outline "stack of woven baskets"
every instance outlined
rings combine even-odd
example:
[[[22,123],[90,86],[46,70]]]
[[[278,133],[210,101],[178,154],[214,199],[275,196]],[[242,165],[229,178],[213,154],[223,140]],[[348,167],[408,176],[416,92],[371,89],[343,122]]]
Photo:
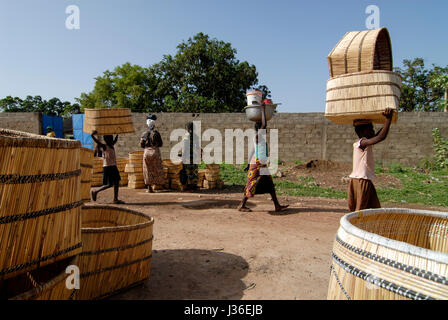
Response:
[[[125,172],[125,168],[128,162],[128,158],[117,158],[116,160],[118,171],[119,171],[121,180],[120,181],[120,186],[127,186],[128,184],[128,174],[129,173]]]
[[[81,196],[81,177],[80,154],[81,142],[72,140],[55,139],[12,130],[0,129],[0,194],[2,198],[0,202],[0,299],[69,299],[75,290],[66,287],[66,267],[77,264],[78,255],[81,251],[81,207],[83,203]]]
[[[164,170],[164,174],[166,171],[168,180],[169,188],[173,190],[182,190],[185,188],[184,187],[181,183],[180,177],[180,173],[183,167],[182,162],[173,162],[170,160],[163,160],[162,163]]]
[[[140,189],[145,188],[145,185],[143,173],[143,151],[137,151],[129,153],[129,158],[128,162],[125,166],[125,171],[128,175],[128,187],[134,189]]]
[[[95,157],[93,160],[93,164],[91,180],[91,186],[93,187],[97,187],[102,186],[102,182],[103,164],[103,158],[101,158]]]
[[[204,175],[203,187],[206,189],[222,189],[224,184],[222,180],[220,178],[220,168],[219,164],[207,164],[206,167]]]
[[[205,174],[207,170],[208,169],[199,169],[198,172],[198,182],[197,186],[200,188],[203,188],[204,183],[205,179]]]
[[[386,28],[372,30],[348,32],[338,43],[328,56],[329,69],[331,78],[327,81],[326,107],[325,116],[332,121],[338,124],[353,124],[353,120],[367,119],[375,123],[384,123],[385,119],[381,113],[387,108],[398,109],[401,92],[401,77],[393,72],[392,51],[390,37]],[[397,122],[397,112],[395,112],[392,121]]]

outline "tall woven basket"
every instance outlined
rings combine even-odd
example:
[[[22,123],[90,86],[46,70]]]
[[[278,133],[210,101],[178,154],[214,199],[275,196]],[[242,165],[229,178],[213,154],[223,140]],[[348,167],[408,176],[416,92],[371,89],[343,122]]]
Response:
[[[107,135],[118,134],[133,133],[135,132],[132,120],[131,114],[131,110],[126,108],[115,108],[111,109],[85,109],[85,118],[83,131],[90,134],[94,130],[96,130],[98,135]]]
[[[67,281],[71,287],[74,284],[72,280],[68,278],[74,275],[69,267],[78,265],[78,256],[65,259],[35,270],[4,281],[0,285],[0,299],[21,300],[70,300],[74,295],[77,289],[67,287]]]
[[[344,74],[365,71],[378,70],[393,71],[393,64],[391,42],[388,30],[385,27],[380,29],[348,32],[344,36],[333,49],[328,56],[328,60],[330,77],[335,77]]]
[[[90,191],[92,183],[92,176],[94,160],[94,152],[87,148],[82,147],[80,150],[80,155],[81,177],[81,198],[84,203],[90,201]]]
[[[448,299],[448,213],[429,211],[402,209],[371,209],[360,212],[351,213],[343,217],[333,247],[328,299],[384,300],[399,300]]]
[[[397,111],[401,94],[401,78],[398,74],[387,71],[375,71],[369,71],[346,74],[332,78],[327,81],[327,89],[325,117],[338,124],[352,124],[355,119],[369,119],[374,123],[385,123],[385,118],[382,114],[385,108],[388,107]],[[394,112],[393,122],[397,122],[397,112]]]
[[[83,251],[80,256],[79,265],[81,276],[80,288],[74,298],[79,300],[94,299],[101,299],[116,293],[124,289],[141,283],[149,278],[152,252],[153,226],[154,219],[142,213],[126,209],[107,206],[83,206],[82,211],[82,231]]]
[[[67,140],[50,138],[12,130],[0,129],[0,267],[0,281],[17,275],[78,254],[81,250],[81,233],[80,208],[82,204],[80,178],[81,174],[80,163],[80,142],[75,140]]]

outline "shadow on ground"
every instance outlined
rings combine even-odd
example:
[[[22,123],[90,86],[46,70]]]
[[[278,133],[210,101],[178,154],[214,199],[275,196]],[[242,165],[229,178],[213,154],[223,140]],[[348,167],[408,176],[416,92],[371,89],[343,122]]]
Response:
[[[290,207],[280,212],[276,212],[273,210],[267,212],[271,215],[289,215],[294,214],[313,213],[320,213],[324,212],[335,213],[349,213],[348,208],[347,210],[343,209],[329,208],[292,208]]]
[[[222,200],[204,199],[202,200],[187,201],[180,204],[185,208],[195,210],[200,210],[218,208],[230,209],[234,209],[236,210],[240,202],[240,201],[236,200],[232,200],[226,199]]]
[[[111,297],[112,300],[175,300],[190,299],[241,299],[248,285],[241,280],[247,275],[249,266],[247,262],[242,257],[220,251],[218,247],[216,250],[201,250],[195,249],[173,250],[154,250],[151,264],[150,279],[142,285]]]

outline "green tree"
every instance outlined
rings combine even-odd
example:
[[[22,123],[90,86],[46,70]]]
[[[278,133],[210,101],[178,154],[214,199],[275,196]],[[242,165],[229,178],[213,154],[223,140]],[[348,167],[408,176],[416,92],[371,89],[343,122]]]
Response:
[[[443,92],[444,96],[444,101],[440,103],[443,105],[439,108],[443,108],[445,112],[448,112],[448,74],[444,74],[443,70],[440,72],[436,72],[441,68],[437,68],[435,73],[432,76],[430,80],[430,86],[435,90],[440,90]],[[448,73],[448,70],[446,70],[445,73]]]
[[[147,111],[153,105],[154,101],[155,78],[151,73],[149,69],[136,65],[131,65],[129,62],[117,67],[112,71],[106,70],[103,75],[96,78],[94,90],[88,94],[82,93],[80,97],[76,99],[81,105],[81,109],[88,108],[108,108],[113,107],[130,108],[134,111],[138,112]]]
[[[127,63],[116,68],[111,72],[106,70],[103,75],[96,78],[95,86],[92,92],[82,94],[78,100],[83,108],[128,107],[133,111],[142,112],[241,112],[246,104],[246,91],[258,84],[256,67],[245,61],[241,63],[236,57],[237,51],[228,43],[214,39],[210,39],[208,35],[199,33],[193,37],[179,44],[175,55],[165,55],[161,61],[147,68]],[[269,89],[264,85],[265,93],[270,94]]]
[[[71,114],[79,112],[80,107],[77,103],[73,104],[67,101],[63,102],[57,98],[53,98],[49,100],[43,100],[41,96],[28,96],[23,100],[18,97],[14,97],[8,96],[0,100],[0,110],[3,112],[40,112],[47,115],[54,116],[59,116],[66,117]]]
[[[416,58],[413,60],[403,60],[403,68],[395,68],[395,71],[401,75],[402,79],[402,91],[399,108],[399,111],[439,111],[443,110],[443,104],[441,103],[444,93],[443,88],[435,86],[436,80],[434,79],[448,75],[448,66],[445,68],[439,67],[433,64],[431,69],[425,69],[424,58]]]

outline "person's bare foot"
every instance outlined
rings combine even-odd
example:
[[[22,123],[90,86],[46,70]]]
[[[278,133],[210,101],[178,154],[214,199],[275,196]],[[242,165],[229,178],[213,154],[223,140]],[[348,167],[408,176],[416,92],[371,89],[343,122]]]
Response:
[[[115,200],[112,202],[115,204],[125,204],[125,202],[121,200],[117,200],[119,199]]]
[[[251,212],[253,211],[249,208],[245,206],[240,206],[239,208],[238,206],[238,211],[243,212]]]
[[[279,212],[284,210],[285,209],[289,207],[289,205],[280,206],[282,205],[278,206],[275,208],[275,212]]]
[[[97,197],[97,195],[95,191],[93,189],[91,192],[91,197],[94,202],[96,201]]]

